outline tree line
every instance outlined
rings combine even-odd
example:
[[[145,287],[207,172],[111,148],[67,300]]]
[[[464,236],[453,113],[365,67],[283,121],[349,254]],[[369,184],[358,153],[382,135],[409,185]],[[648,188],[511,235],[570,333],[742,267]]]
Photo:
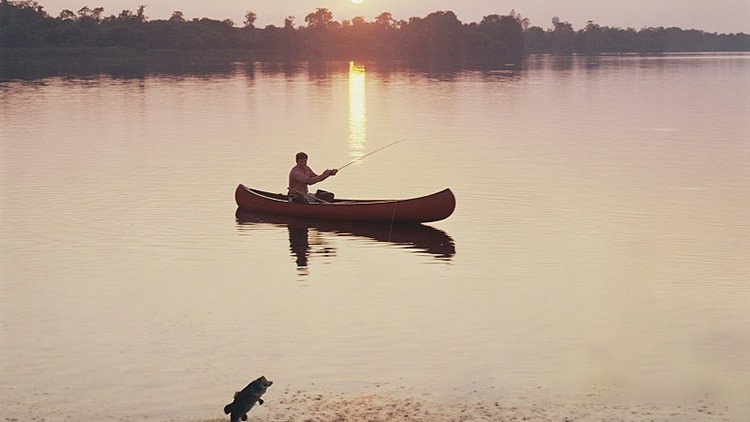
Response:
[[[554,19],[552,30],[530,25],[528,19],[513,11],[506,15],[493,14],[486,16],[479,22],[462,23],[452,11],[439,11],[406,20],[397,20],[388,12],[383,12],[371,22],[359,16],[349,20],[335,21],[331,10],[318,8],[304,17],[304,25],[297,25],[294,16],[286,17],[282,26],[268,25],[263,28],[256,28],[257,14],[249,10],[240,26],[228,19],[222,21],[205,18],[187,20],[181,11],[174,11],[168,20],[150,20],[145,14],[145,6],[106,16],[102,7],[90,8],[85,6],[76,11],[64,10],[57,16],[51,16],[34,0],[0,0],[0,48],[27,48],[114,47],[146,50],[155,49],[198,50],[245,49],[258,59],[400,59],[439,58],[459,61],[480,60],[518,63],[529,53],[552,53],[559,54],[652,53],[694,51],[750,51],[750,36],[746,34],[720,34],[676,28],[645,28],[640,30],[603,27],[590,21],[585,28],[575,31],[570,23]]]
[[[631,28],[624,29],[613,27],[601,26],[591,21],[582,29],[575,31],[570,23],[553,20],[554,29],[548,31],[538,27],[527,27],[524,32],[525,46],[528,53],[583,54],[632,53],[708,52],[722,52],[750,51],[750,35],[742,33],[732,34],[709,33],[695,29],[685,30],[675,27],[651,27],[638,30]]]

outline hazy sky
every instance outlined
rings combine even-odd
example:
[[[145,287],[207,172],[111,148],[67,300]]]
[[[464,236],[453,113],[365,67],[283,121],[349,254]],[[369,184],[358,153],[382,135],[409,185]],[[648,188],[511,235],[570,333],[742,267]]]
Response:
[[[295,16],[296,26],[304,24],[304,17],[318,7],[325,7],[332,11],[335,20],[350,19],[355,16],[362,16],[369,21],[382,12],[387,10],[398,20],[414,16],[423,17],[429,13],[440,10],[452,10],[463,23],[479,22],[483,16],[491,14],[507,14],[512,8],[531,20],[531,24],[545,28],[551,27],[551,19],[556,16],[565,21],[571,22],[575,29],[581,29],[589,19],[604,26],[641,28],[651,26],[676,26],[686,29],[698,29],[719,33],[741,32],[750,33],[750,0],[497,0],[364,0],[358,6],[347,0],[150,0],[37,0],[52,16],[64,9],[76,11],[85,5],[91,7],[104,7],[104,16],[120,13],[123,9],[136,10],[141,3],[146,5],[146,15],[151,19],[166,19],[176,10],[182,11],[187,19],[206,17],[222,20],[231,18],[237,25],[241,25],[245,11],[252,10],[259,16],[255,26],[263,27],[268,24],[283,26],[283,19],[289,15]]]

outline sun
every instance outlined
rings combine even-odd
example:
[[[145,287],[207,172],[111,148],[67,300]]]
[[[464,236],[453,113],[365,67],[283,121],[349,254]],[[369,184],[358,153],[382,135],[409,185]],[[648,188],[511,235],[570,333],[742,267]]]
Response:
[[[350,1],[354,4],[360,4],[365,0],[352,0]]]

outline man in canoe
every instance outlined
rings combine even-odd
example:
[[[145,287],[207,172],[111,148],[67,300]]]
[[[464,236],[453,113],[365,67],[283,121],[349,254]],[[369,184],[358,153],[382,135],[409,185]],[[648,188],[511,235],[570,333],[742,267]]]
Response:
[[[289,198],[290,202],[310,203],[314,201],[314,197],[308,193],[308,186],[320,182],[337,173],[338,169],[326,169],[320,176],[313,172],[307,164],[308,156],[305,152],[300,152],[295,155],[296,164],[291,170],[289,174]]]

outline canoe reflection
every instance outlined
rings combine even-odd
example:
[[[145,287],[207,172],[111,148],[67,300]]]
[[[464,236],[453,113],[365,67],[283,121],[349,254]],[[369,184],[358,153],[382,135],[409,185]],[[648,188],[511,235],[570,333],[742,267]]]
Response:
[[[237,223],[246,228],[259,228],[270,225],[287,228],[289,232],[290,250],[294,256],[298,267],[302,268],[307,267],[308,260],[311,254],[327,256],[335,255],[335,248],[329,244],[321,234],[326,233],[337,235],[364,238],[403,248],[417,253],[429,255],[439,261],[450,261],[455,254],[455,245],[453,239],[443,231],[423,224],[397,224],[392,227],[387,223],[363,223],[322,220],[298,219],[258,213],[250,213],[238,210],[236,214]]]

